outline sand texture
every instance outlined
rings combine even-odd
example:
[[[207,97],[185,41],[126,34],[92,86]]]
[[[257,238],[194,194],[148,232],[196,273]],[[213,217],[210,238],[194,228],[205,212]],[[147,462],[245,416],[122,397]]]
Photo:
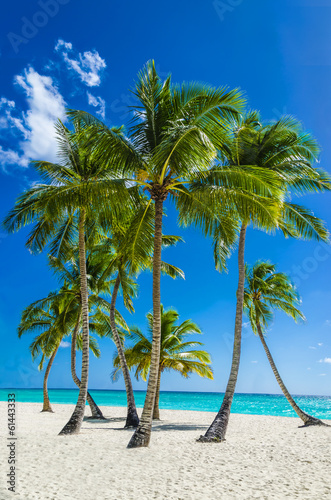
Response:
[[[73,411],[73,405],[53,405],[54,414],[40,413],[41,405],[34,403],[17,403],[17,478],[16,493],[7,492],[6,477],[8,470],[6,445],[8,437],[6,423],[7,403],[0,403],[1,431],[1,467],[0,496],[1,500],[17,498],[24,500],[134,500],[263,499],[331,499],[331,427],[319,427],[299,428],[300,419],[292,418],[232,414],[225,443],[205,444],[195,442],[212,421],[214,414],[208,412],[161,410],[161,421],[155,423],[150,448],[126,449],[132,430],[123,430],[125,419],[125,408],[111,407],[101,407],[104,414],[109,419],[105,422],[84,421],[80,435],[61,437],[57,435]]]

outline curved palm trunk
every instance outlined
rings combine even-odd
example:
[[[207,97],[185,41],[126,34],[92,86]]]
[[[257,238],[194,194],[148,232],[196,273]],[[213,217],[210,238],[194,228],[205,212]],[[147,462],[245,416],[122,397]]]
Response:
[[[124,379],[125,383],[127,398],[127,416],[126,421],[125,428],[130,427],[137,427],[139,423],[139,418],[137,413],[131,379],[124,352],[122,343],[116,326],[115,317],[115,306],[118,292],[120,284],[120,274],[118,273],[115,283],[112,295],[110,309],[110,322],[114,340],[118,353],[120,364]]]
[[[86,267],[85,234],[85,222],[86,214],[85,209],[82,209],[80,214],[79,225],[79,259],[80,273],[81,295],[82,314],[83,324],[83,337],[82,360],[82,367],[80,388],[77,403],[73,413],[71,417],[59,434],[75,434],[79,433],[82,423],[84,415],[87,395],[89,359],[89,317],[88,294]]]
[[[140,422],[128,445],[128,448],[147,447],[150,441],[155,398],[156,393],[160,358],[161,334],[161,307],[160,292],[161,270],[162,227],[163,205],[164,198],[161,193],[155,200],[155,228],[154,241],[153,264],[153,334],[151,358],[150,370],[146,395],[145,402]]]
[[[238,252],[238,260],[239,274],[237,294],[236,314],[235,323],[234,341],[232,363],[230,375],[221,407],[216,417],[204,436],[200,436],[198,441],[205,442],[217,442],[224,441],[227,429],[234,394],[239,370],[241,347],[242,319],[243,311],[244,288],[245,278],[245,268],[244,255],[246,231],[247,227],[243,222],[241,227]]]
[[[47,385],[49,373],[55,357],[59,348],[59,343],[58,345],[51,356],[47,365],[45,372],[43,383],[43,407],[42,412],[53,412],[49,399],[48,394],[48,390]]]
[[[71,372],[73,380],[80,389],[80,381],[76,373],[76,345],[78,330],[79,330],[80,316],[76,325],[72,335],[71,354]],[[91,395],[87,391],[87,400],[89,404],[91,410],[92,418],[97,419],[102,419],[106,420],[101,411],[93,399]]]
[[[265,340],[261,327],[259,323],[256,324],[259,337],[261,341],[270,364],[277,381],[284,395],[291,406],[297,414],[302,420],[306,426],[315,425],[326,425],[320,420],[302,411],[296,403],[288,391],[281,377],[280,376],[273,359]]]
[[[153,420],[160,420],[159,403],[160,390],[161,372],[161,367],[160,365],[159,370],[157,384],[156,394],[155,398],[153,414]]]

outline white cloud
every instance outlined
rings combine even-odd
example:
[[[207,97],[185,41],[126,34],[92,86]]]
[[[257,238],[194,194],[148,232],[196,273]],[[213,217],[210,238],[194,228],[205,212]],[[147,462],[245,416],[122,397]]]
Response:
[[[255,361],[251,361],[251,363],[257,364],[259,362],[257,361],[253,360]]]
[[[71,343],[66,341],[61,341],[60,346],[60,347],[65,348],[67,348],[71,346]]]
[[[318,375],[320,376],[326,376],[326,374],[324,373],[320,374]]]
[[[0,165],[5,171],[7,166],[27,167],[31,160],[57,161],[57,146],[54,125],[58,118],[66,122],[65,108],[66,104],[52,77],[39,73],[32,67],[26,67],[22,74],[15,76],[14,81],[17,87],[25,93],[27,105],[23,111],[17,108],[15,101],[0,96],[0,131],[2,142],[0,149]],[[89,87],[100,85],[102,71],[106,66],[105,62],[96,51],[87,51],[82,54],[75,51],[71,43],[59,39],[55,48],[60,53],[68,67],[77,74],[82,82]],[[87,93],[88,103],[96,109],[96,113],[105,119],[105,101],[100,97]],[[50,71],[53,63],[50,60],[48,71]]]
[[[68,42],[65,42],[61,39],[59,39],[55,47],[55,50],[58,51],[62,49],[62,48],[68,50],[66,51],[71,51],[72,49],[72,43]]]
[[[311,370],[310,366],[309,368],[308,366],[307,370]]]
[[[41,75],[31,67],[24,71],[24,74],[16,76],[15,81],[25,92],[29,109],[24,115],[24,125],[29,131],[28,139],[20,144],[26,157],[30,159],[38,159],[50,161],[56,161],[57,142],[56,144],[54,125],[57,119],[65,120],[65,102],[62,96],[53,82],[52,77]]]
[[[13,101],[11,101],[3,97],[1,97],[0,102],[0,107],[1,109],[4,105],[8,105],[6,106],[13,108],[15,107],[15,102]]]
[[[0,100],[0,107],[1,111],[0,122],[0,129],[5,130],[14,129],[16,137],[17,150],[0,148],[0,163],[4,168],[8,165],[14,165],[23,167],[27,167],[31,160],[36,160],[57,161],[57,144],[56,142],[54,124],[59,117],[63,122],[66,118],[65,111],[65,102],[58,90],[51,77],[40,74],[31,67],[24,69],[23,74],[15,76],[14,83],[23,90],[26,96],[27,110],[24,112],[17,110],[14,101],[10,101],[3,96]],[[22,140],[17,140],[18,132],[21,136]]]
[[[61,54],[68,68],[76,72],[79,76],[82,82],[84,82],[88,87],[99,86],[101,82],[101,77],[100,75],[102,71],[106,66],[105,60],[101,58],[98,52],[94,50],[76,54],[71,43],[59,39],[54,49]],[[72,57],[69,57],[69,53],[73,53]]]
[[[22,167],[28,167],[29,163],[29,159],[22,155],[10,149],[4,150],[0,144],[0,164],[4,167],[8,165],[16,165]]]
[[[250,324],[250,322],[245,322],[242,324],[243,328],[248,328]]]
[[[319,362],[320,363],[324,363],[331,364],[331,358],[325,357],[324,359],[320,359]]]
[[[320,346],[323,346],[323,343],[319,343],[316,345]]]
[[[331,326],[331,320],[326,320],[324,324],[324,326]]]
[[[14,101],[9,100],[4,97],[1,97],[0,102],[0,108],[1,112],[0,119],[0,129],[4,129],[9,130],[7,129],[13,128],[18,129],[26,138],[28,135],[28,131],[25,127],[22,118],[15,117],[12,113],[16,110],[16,106]]]
[[[96,110],[96,113],[100,115],[104,120],[105,117],[105,100],[103,100],[100,96],[96,97],[91,94],[87,91],[88,103],[90,105],[99,109]]]
[[[309,349],[313,349],[313,350],[317,349],[317,348],[313,346],[309,346]]]

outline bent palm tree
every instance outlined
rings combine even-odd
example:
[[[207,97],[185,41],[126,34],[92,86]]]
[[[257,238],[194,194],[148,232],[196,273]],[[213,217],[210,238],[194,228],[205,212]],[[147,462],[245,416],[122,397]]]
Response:
[[[43,369],[45,359],[49,359],[45,372],[43,380],[43,407],[42,412],[53,412],[48,395],[48,379],[50,371],[61,342],[65,334],[58,326],[58,318],[61,313],[61,303],[58,299],[52,301],[46,309],[35,304],[31,304],[22,312],[21,319],[18,329],[18,337],[20,338],[24,333],[39,332],[39,333],[30,346],[30,350],[33,362],[41,354],[41,359],[38,366],[39,371]]]
[[[246,232],[249,223],[266,231],[274,230],[280,228],[286,236],[327,241],[328,234],[321,220],[317,218],[306,208],[286,202],[286,197],[290,192],[299,193],[324,191],[330,189],[330,177],[324,172],[316,168],[311,164],[316,160],[319,149],[315,140],[308,134],[302,131],[300,124],[294,118],[286,117],[271,125],[262,126],[258,112],[250,112],[234,121],[232,138],[225,148],[225,158],[226,164],[249,169],[254,165],[262,170],[272,171],[278,178],[278,184],[284,195],[278,198],[279,216],[273,221],[253,212],[248,217],[242,218],[238,252],[238,268],[239,274],[238,283],[232,363],[228,382],[221,407],[213,422],[205,434],[198,439],[202,442],[223,441],[225,437],[238,375],[240,361],[245,272],[244,259]],[[217,179],[211,171],[210,178],[203,181],[210,184],[209,190]]]
[[[78,334],[81,327],[81,305],[80,282],[79,263],[77,257],[73,258],[77,253],[77,249],[73,247],[72,251],[73,257],[64,264],[61,259],[49,255],[49,263],[52,269],[63,284],[58,294],[63,297],[66,305],[63,316],[63,329],[69,321],[72,323],[71,359],[71,371],[72,377],[76,385],[80,387],[80,380],[76,372],[76,349],[81,347],[81,336]],[[92,325],[94,330],[100,337],[111,336],[107,329],[102,329],[95,320],[96,316],[96,312],[103,308],[109,310],[111,305],[102,295],[107,296],[109,293],[110,279],[105,271],[108,267],[107,260],[104,255],[99,254],[95,246],[89,241],[86,265],[88,281],[88,286],[90,291],[89,302],[89,309],[93,316],[90,320],[90,331]],[[87,392],[87,400],[91,409],[92,418],[104,419],[103,415],[100,409],[97,405],[89,392]],[[114,321],[128,331],[128,327],[119,312],[115,309],[114,314]]]
[[[77,375],[76,368],[76,352],[77,348],[82,349],[81,340],[78,335],[79,328],[81,319],[81,312],[72,333],[71,344],[71,373],[74,383],[80,388],[81,381]],[[91,411],[91,418],[105,420],[105,418],[102,413],[102,412],[94,400],[88,390],[87,393],[87,401],[90,407]],[[96,356],[96,353],[92,345],[92,338],[90,335],[89,344],[90,348]]]
[[[42,370],[45,360],[49,358],[44,377],[43,384],[43,411],[53,412],[50,404],[47,386],[49,374],[53,363],[63,338],[71,335],[71,327],[68,321],[68,301],[62,289],[60,293],[52,293],[46,298],[35,302],[30,305],[23,311],[20,323],[18,327],[18,333],[19,339],[23,334],[37,331],[40,332],[30,345],[30,349],[33,361],[40,355],[42,355],[38,368]],[[90,349],[96,357],[100,357],[100,351],[94,338],[90,337]],[[93,418],[100,416],[99,409],[90,396],[88,397]],[[72,343],[79,348],[81,348],[81,341],[77,340],[73,333]]]
[[[102,276],[114,275],[113,286],[110,308],[110,314],[109,318],[113,339],[117,349],[120,365],[124,378],[127,397],[127,415],[125,427],[137,427],[139,422],[129,369],[120,335],[116,326],[115,315],[115,307],[118,293],[121,288],[125,306],[130,312],[134,312],[132,298],[136,292],[136,285],[132,278],[141,272],[152,267],[153,242],[154,230],[154,207],[145,200],[141,199],[134,212],[121,220],[121,227],[113,227],[110,238],[103,238],[100,244],[93,250],[109,257],[109,262]],[[176,267],[162,261],[160,270],[173,278],[180,277],[184,278],[182,271]],[[175,245],[182,238],[172,235],[162,236],[162,246]]]
[[[209,366],[211,362],[210,356],[206,351],[195,348],[204,345],[200,342],[194,341],[185,341],[187,336],[193,334],[202,334],[200,328],[191,320],[187,320],[178,325],[174,324],[179,320],[179,315],[175,310],[171,308],[165,311],[161,304],[161,345],[157,389],[153,413],[153,419],[159,419],[159,400],[161,376],[163,372],[173,370],[179,372],[183,377],[187,378],[190,374],[195,373],[202,377],[213,379],[213,374],[212,370]],[[124,352],[127,362],[129,368],[135,368],[135,376],[138,380],[140,375],[145,382],[149,373],[151,362],[153,331],[153,314],[147,313],[148,327],[148,336],[144,335],[139,328],[135,327],[131,328],[130,340],[134,342],[133,347],[126,348]],[[115,356],[114,361],[115,369],[113,373],[113,379],[115,380],[120,370],[119,356]]]
[[[4,226],[8,231],[13,232],[32,222],[37,222],[26,245],[34,252],[42,251],[47,244],[52,243],[51,253],[63,244],[63,238],[57,239],[56,235],[63,234],[67,243],[63,248],[68,248],[74,236],[78,233],[79,264],[83,338],[82,369],[80,388],[76,406],[71,417],[59,434],[79,433],[84,415],[88,385],[89,349],[89,297],[86,267],[86,222],[98,217],[100,208],[104,213],[113,208],[116,212],[120,201],[127,200],[128,194],[124,181],[114,177],[110,167],[96,157],[86,134],[82,133],[78,124],[74,123],[75,131],[70,131],[59,121],[56,127],[57,131],[59,164],[42,161],[37,161],[32,164],[45,181],[45,184],[38,184],[24,193],[17,201],[15,206],[4,221]],[[73,224],[74,219],[78,220],[78,230]]]
[[[265,340],[265,330],[268,324],[273,319],[273,310],[277,309],[284,312],[296,321],[300,319],[305,319],[304,315],[297,307],[300,303],[299,297],[294,287],[289,278],[285,273],[275,272],[276,268],[275,265],[265,262],[257,262],[254,266],[250,267],[246,265],[246,284],[244,300],[245,311],[250,321],[251,327],[254,333],[258,335],[261,341],[276,379],[284,395],[289,403],[297,414],[302,420],[306,426],[315,425],[326,425],[320,420],[302,411],[288,391],[276,367],[275,363]]]

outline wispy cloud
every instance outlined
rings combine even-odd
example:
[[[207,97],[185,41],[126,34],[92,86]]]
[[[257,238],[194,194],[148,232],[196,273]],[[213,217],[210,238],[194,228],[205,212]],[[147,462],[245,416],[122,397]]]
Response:
[[[8,133],[15,132],[17,150],[0,148],[0,163],[4,167],[11,165],[26,167],[31,160],[37,160],[56,161],[56,154],[57,146],[55,137],[54,122],[59,118],[65,121],[65,102],[57,87],[50,76],[41,75],[32,67],[28,67],[19,75],[15,76],[14,81],[18,88],[25,94],[27,107],[26,111],[18,110],[14,102],[2,97],[0,103],[2,110],[0,121],[0,128]],[[22,138],[17,142],[17,136]]]
[[[66,341],[61,341],[60,346],[62,348],[67,348],[71,346],[71,343]]]
[[[317,345],[320,347],[321,346],[323,346],[323,343],[318,343]]]
[[[325,357],[324,359],[320,359],[319,362],[320,363],[324,363],[331,364],[331,358]]]
[[[251,363],[256,364],[259,362],[254,360],[252,361],[251,362]]]
[[[24,125],[22,118],[16,117],[12,114],[16,112],[16,106],[15,101],[9,100],[5,97],[1,97],[0,102],[0,108],[1,112],[0,121],[0,129],[8,129],[12,128],[17,129],[26,137],[28,134],[28,132]]]
[[[106,66],[106,62],[101,57],[97,51],[87,51],[83,53],[77,53],[73,48],[72,44],[61,39],[59,39],[55,47],[56,52],[61,54],[68,68],[77,74],[82,82],[86,84],[88,87],[99,86],[101,82],[101,74]]]
[[[96,97],[91,94],[91,93],[87,91],[88,103],[90,105],[99,109],[96,109],[96,113],[100,115],[104,120],[105,116],[105,100],[100,97],[101,96]]]
[[[0,164],[5,172],[7,172],[6,168],[9,166],[14,165],[21,167],[28,167],[29,163],[29,159],[22,155],[10,149],[3,149],[1,145],[0,146]]]
[[[309,346],[309,349],[313,349],[313,350],[317,349],[317,348],[313,346]]]
[[[326,320],[324,324],[324,326],[328,326],[331,327],[331,320]]]
[[[326,376],[326,374],[325,373],[321,373],[321,374],[318,375],[320,376]]]

